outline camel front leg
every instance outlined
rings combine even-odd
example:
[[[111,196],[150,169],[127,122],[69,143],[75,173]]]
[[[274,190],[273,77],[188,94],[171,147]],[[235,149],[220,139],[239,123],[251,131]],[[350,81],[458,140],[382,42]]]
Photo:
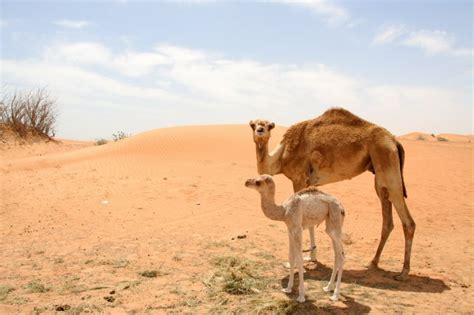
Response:
[[[287,293],[291,293],[292,291],[293,286],[294,282],[294,275],[295,255],[293,242],[293,238],[290,230],[288,230],[289,242],[289,278],[288,283],[286,288],[282,289],[283,292]]]

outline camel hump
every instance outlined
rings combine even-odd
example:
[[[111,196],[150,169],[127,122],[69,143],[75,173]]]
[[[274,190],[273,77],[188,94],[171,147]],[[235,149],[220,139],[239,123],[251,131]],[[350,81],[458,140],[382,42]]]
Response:
[[[283,136],[282,143],[285,143],[285,150],[292,153],[305,139],[309,139],[318,143],[327,142],[336,134],[340,136],[355,138],[363,136],[367,130],[371,128],[375,125],[357,116],[345,109],[341,108],[331,108],[323,113],[323,114],[313,119],[300,122],[289,127]]]

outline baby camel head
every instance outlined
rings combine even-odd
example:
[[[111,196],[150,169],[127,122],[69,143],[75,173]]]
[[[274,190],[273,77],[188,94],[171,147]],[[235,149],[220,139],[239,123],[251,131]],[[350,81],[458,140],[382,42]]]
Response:
[[[275,184],[271,176],[265,174],[258,177],[246,180],[245,185],[246,187],[254,189],[261,193],[266,192],[274,193],[275,189]]]
[[[268,142],[271,135],[271,130],[275,127],[274,123],[266,120],[262,120],[258,119],[256,120],[251,120],[249,123],[253,131],[253,134],[254,142],[264,142],[264,143]]]

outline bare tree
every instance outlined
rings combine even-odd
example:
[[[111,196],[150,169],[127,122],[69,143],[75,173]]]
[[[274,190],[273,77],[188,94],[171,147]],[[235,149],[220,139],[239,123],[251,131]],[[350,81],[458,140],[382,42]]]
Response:
[[[0,100],[0,123],[18,134],[22,137],[26,137],[28,134],[46,137],[50,139],[55,136],[55,129],[57,114],[56,100],[51,97],[45,88],[28,91],[15,91],[11,93],[3,87]]]

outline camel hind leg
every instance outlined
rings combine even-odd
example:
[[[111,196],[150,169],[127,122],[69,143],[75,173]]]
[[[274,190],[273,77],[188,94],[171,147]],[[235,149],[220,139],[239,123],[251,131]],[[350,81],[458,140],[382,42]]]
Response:
[[[375,255],[371,262],[372,267],[378,268],[379,260],[387,240],[394,227],[393,222],[392,208],[392,204],[389,199],[389,194],[387,189],[383,187],[378,187],[376,180],[376,188],[377,194],[381,202],[382,210],[383,222],[381,236],[379,244]]]
[[[389,202],[394,205],[402,223],[405,237],[405,247],[403,268],[400,274],[395,277],[396,280],[404,280],[408,279],[408,274],[410,269],[411,251],[416,225],[407,207],[404,196],[404,186],[402,177],[400,160],[398,150],[396,143],[380,145],[371,151],[371,159],[375,169],[376,185],[379,192],[382,196],[382,206],[384,218],[384,226],[387,230],[382,232],[383,239],[382,239],[374,259],[376,263],[379,258],[389,234],[391,230],[391,216]],[[388,192],[388,201],[385,197]]]

